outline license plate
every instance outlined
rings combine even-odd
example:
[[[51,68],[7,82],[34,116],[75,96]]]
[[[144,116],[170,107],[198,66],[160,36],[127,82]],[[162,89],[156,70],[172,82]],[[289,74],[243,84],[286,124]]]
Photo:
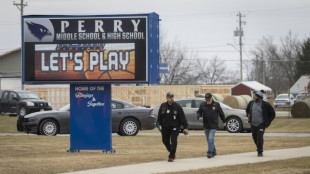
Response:
[[[44,109],[40,109],[40,111],[44,111]]]

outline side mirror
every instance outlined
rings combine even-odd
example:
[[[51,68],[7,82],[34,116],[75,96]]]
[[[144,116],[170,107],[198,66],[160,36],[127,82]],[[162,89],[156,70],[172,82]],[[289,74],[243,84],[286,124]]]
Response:
[[[12,99],[18,101],[18,98],[17,97],[13,97]]]

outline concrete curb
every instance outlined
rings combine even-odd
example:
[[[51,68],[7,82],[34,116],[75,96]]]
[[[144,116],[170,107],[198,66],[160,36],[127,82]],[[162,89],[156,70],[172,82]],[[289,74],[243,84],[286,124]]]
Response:
[[[227,155],[217,156],[215,158],[209,159],[206,157],[197,158],[181,159],[176,159],[173,163],[169,163],[166,161],[161,161],[145,163],[131,165],[112,167],[108,168],[96,169],[67,173],[64,174],[128,174],[146,174],[157,173],[174,172],[192,170],[206,168],[210,168],[231,165],[254,163],[270,161],[275,160],[283,160],[287,159],[305,157],[310,156],[310,146],[307,147],[275,150],[264,151],[264,157],[257,157],[257,153],[255,152],[244,153]]]

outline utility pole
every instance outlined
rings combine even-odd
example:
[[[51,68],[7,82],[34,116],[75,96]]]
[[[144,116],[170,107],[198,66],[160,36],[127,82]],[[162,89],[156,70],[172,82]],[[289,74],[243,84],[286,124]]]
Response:
[[[242,83],[243,78],[242,71],[242,37],[244,34],[244,32],[242,28],[242,24],[244,25],[247,23],[244,21],[242,21],[242,17],[245,17],[245,15],[242,15],[240,11],[237,15],[237,16],[239,20],[239,28],[237,27],[235,32],[234,30],[234,36],[239,36],[239,43],[240,49],[239,47],[240,55],[240,80]]]
[[[20,10],[21,14],[21,20],[20,18],[21,22],[21,48],[23,44],[22,40],[23,41],[22,31],[22,27],[23,23],[22,25],[23,20],[22,22],[23,10],[26,5],[27,7],[27,1],[24,5],[24,0],[21,0],[20,3],[15,3],[15,1],[13,2],[13,6],[14,5]],[[22,76],[23,72],[22,71],[23,71],[22,62],[22,53],[21,55],[21,89],[24,90],[24,86],[22,80]]]

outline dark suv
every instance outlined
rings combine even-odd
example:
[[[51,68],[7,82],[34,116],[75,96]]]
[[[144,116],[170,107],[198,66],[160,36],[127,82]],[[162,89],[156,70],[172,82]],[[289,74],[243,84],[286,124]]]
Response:
[[[6,113],[17,114],[22,117],[30,113],[41,111],[52,110],[51,106],[47,101],[43,100],[40,98],[34,93],[28,91],[20,90],[21,91],[5,90],[7,91],[3,91],[1,96],[0,103],[0,112]]]

